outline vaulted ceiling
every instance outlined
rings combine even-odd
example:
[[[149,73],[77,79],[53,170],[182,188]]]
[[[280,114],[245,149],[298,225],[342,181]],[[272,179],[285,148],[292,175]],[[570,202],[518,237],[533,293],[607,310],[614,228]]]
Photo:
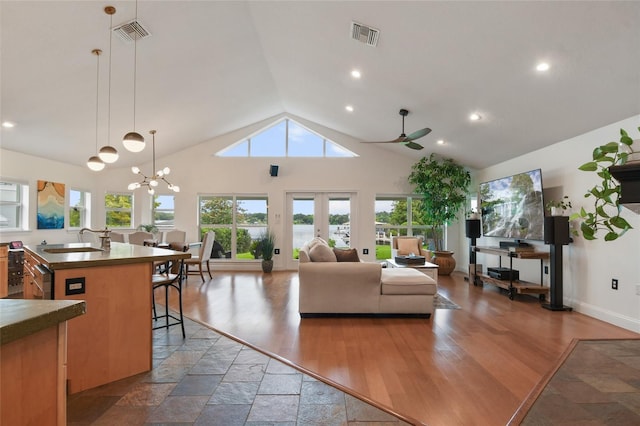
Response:
[[[134,54],[136,58],[135,129],[149,139],[148,130],[155,129],[158,156],[169,154],[278,114],[290,113],[364,141],[393,140],[401,133],[400,107],[411,111],[405,121],[406,134],[428,126],[433,132],[417,141],[426,148],[418,152],[392,143],[377,146],[418,158],[434,152],[475,168],[482,168],[640,113],[640,2],[390,1],[137,1],[137,19],[152,35],[130,44],[111,34],[109,16],[102,11],[106,5],[115,6],[114,27],[136,17],[135,1],[4,1],[0,2],[1,36],[1,120],[16,123],[14,128],[2,128],[1,147],[82,166],[96,151],[96,84],[99,80],[98,147],[111,143],[121,152],[120,167],[140,161],[135,154],[125,152],[120,140],[133,126]],[[380,30],[378,44],[374,48],[351,38],[350,27],[353,20]],[[550,70],[542,74],[534,68],[541,60],[550,63]],[[95,48],[103,49],[97,81]],[[109,90],[109,45],[111,38],[111,86]],[[472,123],[468,116],[477,111],[482,118]],[[349,73],[357,68],[363,76],[355,80]],[[345,111],[345,105],[353,105],[354,112]]]

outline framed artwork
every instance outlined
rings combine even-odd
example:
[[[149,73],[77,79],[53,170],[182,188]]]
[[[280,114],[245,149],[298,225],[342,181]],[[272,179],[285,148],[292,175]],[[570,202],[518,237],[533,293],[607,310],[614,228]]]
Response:
[[[64,229],[65,186],[64,184],[38,180],[37,183],[37,229]]]

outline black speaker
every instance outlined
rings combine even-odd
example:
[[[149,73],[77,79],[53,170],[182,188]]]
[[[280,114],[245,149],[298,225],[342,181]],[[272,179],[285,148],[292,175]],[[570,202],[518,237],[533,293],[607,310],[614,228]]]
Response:
[[[480,219],[467,219],[466,222],[466,237],[471,238],[480,238],[481,236],[481,223]]]
[[[271,165],[270,168],[269,172],[270,176],[275,177],[279,176],[278,175],[278,171],[279,167],[278,165]]]
[[[544,240],[545,244],[562,245],[568,245],[570,242],[569,221],[567,216],[548,216],[544,218]]]

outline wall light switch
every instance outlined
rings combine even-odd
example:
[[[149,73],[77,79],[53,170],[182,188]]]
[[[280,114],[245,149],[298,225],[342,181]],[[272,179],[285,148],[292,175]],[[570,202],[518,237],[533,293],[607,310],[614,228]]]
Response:
[[[280,250],[281,249],[277,248],[275,249],[274,250],[274,254],[278,255],[280,254]]]
[[[364,255],[368,255],[369,253],[369,251],[366,247],[364,250],[363,248],[363,253]]]

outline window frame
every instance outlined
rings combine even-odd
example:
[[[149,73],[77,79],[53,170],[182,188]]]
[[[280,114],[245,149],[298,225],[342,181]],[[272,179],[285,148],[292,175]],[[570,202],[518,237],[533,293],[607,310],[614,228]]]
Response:
[[[69,187],[68,201],[67,206],[67,218],[69,226],[68,227],[69,230],[77,230],[85,227],[90,228],[91,226],[91,191],[79,188]],[[80,225],[76,227],[71,225],[71,210],[78,209],[80,210]],[[82,205],[78,206],[71,206],[71,192],[73,191],[81,193],[80,200],[82,201]]]
[[[0,177],[0,184],[11,184],[16,186],[17,199],[14,201],[5,201],[0,199],[0,206],[13,206],[17,208],[16,215],[16,220],[15,227],[0,228],[5,232],[14,232],[29,231],[29,184],[24,181]]]
[[[162,230],[173,229],[175,228],[175,203],[176,199],[174,194],[159,194],[155,193],[151,198],[151,221],[153,225]],[[173,209],[162,209],[156,208],[156,197],[172,197]],[[170,212],[173,217],[170,224],[157,224],[156,213],[158,212]]]
[[[107,221],[108,213],[113,211],[114,212],[128,212],[130,216],[129,226],[113,226],[109,229],[133,229],[134,211],[134,204],[135,198],[133,194],[129,192],[115,191],[107,191],[104,196],[103,203],[105,211],[105,223],[108,227]],[[122,207],[114,208],[109,208],[106,204],[106,200],[108,195],[123,196],[130,197],[130,201],[131,207],[129,208]]]

